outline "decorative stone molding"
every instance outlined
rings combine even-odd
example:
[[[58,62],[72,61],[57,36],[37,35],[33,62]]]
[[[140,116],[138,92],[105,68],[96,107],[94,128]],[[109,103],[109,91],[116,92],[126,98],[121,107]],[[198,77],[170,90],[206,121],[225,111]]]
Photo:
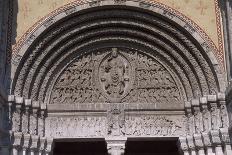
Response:
[[[12,131],[17,139],[13,141],[12,146],[19,146],[29,150],[32,155],[36,153],[47,155],[51,153],[53,138],[80,138],[87,137],[93,138],[106,137],[108,153],[112,155],[120,155],[124,153],[126,137],[156,137],[160,136],[175,137],[180,137],[181,147],[185,155],[218,155],[230,151],[228,144],[228,135],[223,129],[228,127],[227,112],[225,104],[225,95],[218,90],[224,90],[222,73],[208,43],[201,38],[196,30],[190,25],[174,14],[151,3],[138,1],[115,1],[109,0],[86,3],[70,8],[47,19],[22,45],[12,64],[13,80],[11,93],[17,96],[9,96],[9,109]],[[71,105],[79,107],[70,112],[68,108],[64,110],[47,111],[47,106]],[[77,13],[84,8],[86,9],[84,14]],[[49,31],[40,36],[42,32],[49,28]],[[144,9],[156,12],[145,13]],[[125,9],[119,5],[123,5],[131,9]],[[17,155],[17,151],[22,151],[18,149],[12,152]],[[165,114],[164,110],[169,111],[169,115]],[[87,8],[99,6],[92,10]],[[227,148],[222,151],[222,147]]]
[[[116,16],[124,15],[122,21],[114,21],[115,18],[111,18],[112,13],[105,13],[103,14],[109,16],[109,20],[100,22],[102,25],[109,25],[116,24],[118,29],[117,32],[112,29],[108,31],[108,26],[104,29],[100,29],[96,28],[96,32],[93,33],[99,36],[105,36],[110,32],[115,33],[128,34],[123,37],[117,37],[113,36],[108,38],[103,37],[99,39],[92,37],[90,42],[86,40],[86,34],[81,34],[77,36],[84,36],[75,38],[66,44],[62,44],[62,48],[53,53],[53,49],[57,47],[62,40],[67,40],[74,34],[81,32],[86,28],[96,27],[97,25],[92,24],[92,20],[86,15],[87,25],[82,27],[69,29],[66,28],[74,26],[75,21],[71,20],[59,25],[58,19],[62,18],[66,19],[66,16],[71,15],[64,12],[52,18],[47,20],[41,28],[30,37],[24,48],[20,51],[18,56],[21,59],[28,48],[30,46],[32,50],[25,55],[25,62],[21,62],[18,68],[14,80],[12,89],[16,95],[26,97],[46,103],[50,103],[50,99],[54,86],[62,72],[77,56],[87,56],[89,51],[89,53],[98,51],[99,49],[96,44],[103,42],[108,42],[108,47],[117,48],[129,48],[130,50],[135,49],[140,52],[153,51],[148,54],[158,53],[155,55],[158,61],[161,61],[166,68],[172,72],[174,79],[178,82],[178,86],[184,87],[180,91],[186,101],[207,94],[215,94],[221,86],[223,81],[218,74],[221,74],[219,69],[214,69],[212,63],[216,63],[212,53],[208,56],[200,54],[205,52],[201,50],[209,51],[206,54],[213,52],[208,48],[207,43],[199,42],[199,46],[196,46],[191,37],[187,36],[186,37],[185,32],[180,31],[173,25],[163,20],[163,18],[170,18],[169,14],[156,5],[148,3],[149,8],[143,8],[139,0],[138,2],[130,1],[126,1],[125,6],[130,7],[132,12],[127,12],[125,10],[120,10],[120,6],[115,5],[114,8],[109,9],[110,12],[120,12],[120,15],[114,14]],[[157,16],[158,20],[150,20],[150,17],[146,18],[154,23],[152,28],[143,22],[146,15],[142,13],[144,9],[155,11],[160,10],[158,13],[163,15]],[[192,37],[196,37],[198,31],[192,31],[188,24],[186,27],[185,23],[174,16],[170,19],[180,24],[179,26],[190,30]],[[33,42],[43,30],[49,26],[53,32],[49,32],[45,35],[37,42]],[[51,44],[43,48],[44,50],[40,52],[42,46],[52,38],[60,38],[57,40],[52,40]],[[73,16],[76,15],[75,12],[80,11],[80,7],[69,8],[76,11],[71,11]],[[137,31],[144,29],[150,30],[153,32],[146,35],[145,31]],[[85,3],[83,8],[91,8],[92,4]],[[154,25],[162,25],[163,29],[157,29]],[[151,43],[138,38],[146,37]],[[99,1],[99,5],[103,6],[106,1]],[[167,42],[161,37],[157,36],[159,34],[171,42]],[[136,17],[136,22],[133,21],[135,14],[142,14]],[[142,8],[140,13],[139,9],[133,10],[135,6]],[[124,43],[131,44],[132,47],[125,47]],[[65,54],[59,54],[67,48],[69,48]],[[107,5],[110,3],[115,4],[115,1],[107,1]],[[83,46],[78,44],[78,43],[87,41]],[[121,97],[128,93],[126,86],[126,89]],[[163,48],[158,48],[155,44],[159,44]],[[99,15],[102,14],[100,6],[99,7]],[[133,37],[134,32],[139,32]],[[116,39],[118,45],[114,45]],[[44,61],[44,65],[39,64]],[[31,65],[33,69],[28,69]],[[91,90],[85,90],[83,93]],[[133,3],[133,7],[129,6]],[[79,18],[79,16],[75,16],[75,18]],[[140,21],[140,17],[144,19]],[[62,34],[64,30],[66,34]],[[91,46],[91,50],[87,48]],[[165,62],[169,62],[169,64],[165,64]],[[97,14],[95,13],[90,18]],[[74,52],[79,50],[79,53]],[[212,62],[207,60],[212,59]],[[100,91],[101,93],[105,94],[104,92]],[[202,45],[202,48],[198,47]],[[56,60],[52,59],[56,57]],[[52,66],[49,64],[55,64]],[[131,15],[134,17],[129,17]],[[40,72],[35,71],[40,70]],[[199,39],[200,37],[195,38]]]

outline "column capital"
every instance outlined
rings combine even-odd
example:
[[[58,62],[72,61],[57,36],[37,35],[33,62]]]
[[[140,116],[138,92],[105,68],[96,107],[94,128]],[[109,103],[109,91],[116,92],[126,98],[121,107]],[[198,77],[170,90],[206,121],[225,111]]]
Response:
[[[230,145],[231,143],[230,142],[230,138],[228,129],[224,128],[221,128],[220,131],[222,144],[223,143],[226,145]]]
[[[210,132],[213,145],[216,146],[221,145],[221,141],[220,134],[219,130],[211,130]]]
[[[33,135],[31,136],[31,140],[32,140],[30,149],[33,150],[38,150],[39,142],[39,136]]]
[[[204,146],[208,147],[212,147],[212,144],[209,133],[207,132],[203,132],[202,134]]]
[[[125,145],[127,138],[123,138],[125,137],[121,138],[107,138],[106,140],[108,153],[111,155],[123,155],[125,152]]]
[[[44,151],[46,147],[46,138],[44,137],[40,137],[39,140],[40,144],[39,147],[39,151]]]
[[[31,136],[28,134],[24,134],[23,136],[24,138],[23,143],[23,147],[24,149],[28,149],[31,142]]]
[[[14,132],[13,134],[12,132],[11,141],[13,147],[18,147],[22,145],[23,136],[21,132]]]
[[[203,139],[201,134],[194,134],[194,137],[195,145],[197,149],[197,150],[204,149]]]
[[[45,152],[48,154],[51,152],[52,148],[53,139],[51,138],[50,138],[46,140],[46,147]]]
[[[185,137],[180,137],[179,140],[180,146],[182,151],[189,151],[189,148],[187,142],[187,138]]]

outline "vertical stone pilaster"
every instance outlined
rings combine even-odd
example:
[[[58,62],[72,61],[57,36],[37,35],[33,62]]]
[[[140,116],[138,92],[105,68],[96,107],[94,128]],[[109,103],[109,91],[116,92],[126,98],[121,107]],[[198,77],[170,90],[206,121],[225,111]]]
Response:
[[[107,145],[108,154],[111,155],[124,155],[125,151],[125,148],[126,138],[109,138],[111,139],[106,139]]]

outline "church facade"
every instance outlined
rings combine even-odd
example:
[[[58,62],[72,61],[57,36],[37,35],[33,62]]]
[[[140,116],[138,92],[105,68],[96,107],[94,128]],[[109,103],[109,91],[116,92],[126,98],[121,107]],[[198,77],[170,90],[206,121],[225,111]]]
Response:
[[[232,0],[198,0],[194,1],[184,0],[95,0],[88,1],[66,0],[56,0],[12,1],[0,0],[0,115],[0,155],[27,155],[102,154],[119,155],[127,154],[188,155],[232,155],[231,145],[232,91],[231,81],[232,77]]]

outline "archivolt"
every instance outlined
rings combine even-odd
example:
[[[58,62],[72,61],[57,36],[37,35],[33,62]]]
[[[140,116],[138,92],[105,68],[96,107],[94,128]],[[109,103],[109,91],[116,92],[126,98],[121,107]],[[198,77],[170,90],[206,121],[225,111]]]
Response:
[[[128,6],[118,6],[101,6],[83,10],[72,14],[51,25],[40,35],[35,40],[27,50],[20,62],[16,71],[12,87],[12,93],[18,96],[22,96],[36,100],[48,102],[49,97],[48,95],[51,90],[53,85],[63,68],[69,64],[77,55],[81,55],[95,50],[107,47],[124,47],[138,50],[142,52],[146,51],[152,54],[168,68],[172,71],[176,78],[180,81],[187,100],[196,97],[208,94],[213,94],[220,91],[220,86],[215,68],[207,54],[201,45],[182,27],[161,15],[144,9]]]

